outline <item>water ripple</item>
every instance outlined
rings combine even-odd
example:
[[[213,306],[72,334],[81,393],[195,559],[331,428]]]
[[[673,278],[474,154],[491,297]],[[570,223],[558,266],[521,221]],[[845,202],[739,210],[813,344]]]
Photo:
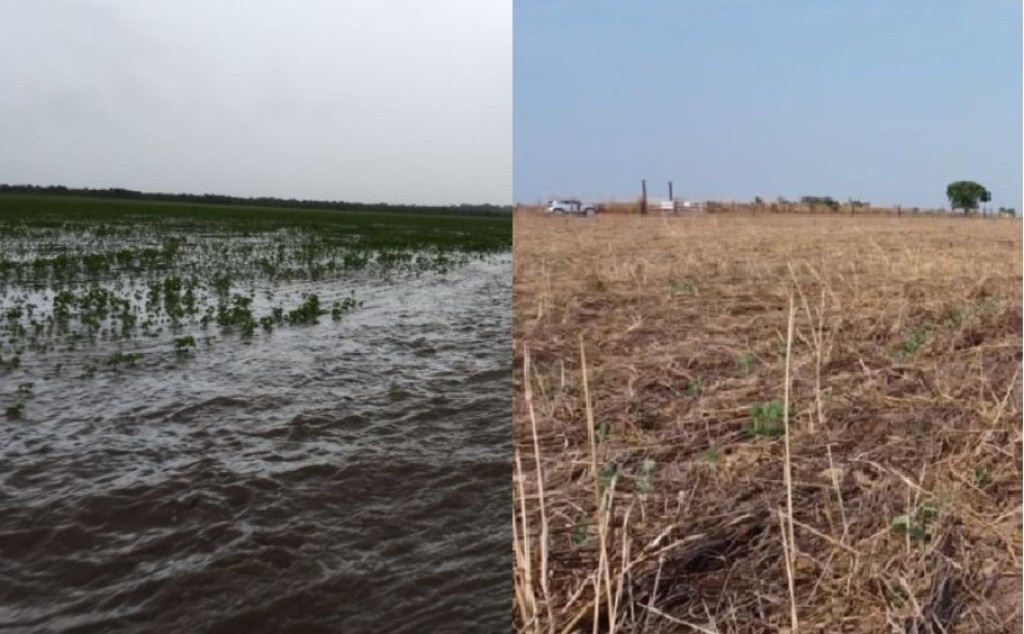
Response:
[[[340,322],[280,331],[257,343],[214,348],[179,367],[158,372],[137,371],[85,381],[51,378],[39,384],[27,419],[2,423],[0,450],[0,630],[7,632],[489,632],[509,629],[510,527],[496,519],[507,515],[511,417],[510,262],[476,263],[444,279],[421,279],[360,289],[365,308]]]

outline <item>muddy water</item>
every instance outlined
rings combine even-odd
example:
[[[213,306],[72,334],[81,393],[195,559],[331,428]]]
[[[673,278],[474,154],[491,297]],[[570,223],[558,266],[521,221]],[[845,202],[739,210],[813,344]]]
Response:
[[[365,306],[338,323],[283,329],[253,343],[216,346],[180,363],[96,375],[90,379],[50,377],[37,381],[23,420],[0,420],[0,632],[498,632],[510,629],[509,498],[511,394],[510,258],[474,263],[446,276],[362,286],[356,290]]]

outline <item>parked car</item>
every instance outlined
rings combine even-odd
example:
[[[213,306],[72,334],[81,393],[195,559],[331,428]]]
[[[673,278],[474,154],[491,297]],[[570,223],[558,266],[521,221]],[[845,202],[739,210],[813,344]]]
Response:
[[[599,211],[597,205],[591,204],[586,204],[576,199],[557,199],[549,202],[546,211],[550,213],[593,216]]]

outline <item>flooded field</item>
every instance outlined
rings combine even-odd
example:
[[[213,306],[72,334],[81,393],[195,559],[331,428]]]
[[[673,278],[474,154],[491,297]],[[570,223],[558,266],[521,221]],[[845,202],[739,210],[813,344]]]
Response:
[[[492,519],[507,513],[510,445],[510,224],[507,220],[382,218],[370,215],[199,213],[162,205],[156,214],[141,209],[71,214],[60,208],[28,216],[0,203],[0,398],[6,414],[0,421],[0,628],[10,632],[497,631],[508,627],[510,529]]]

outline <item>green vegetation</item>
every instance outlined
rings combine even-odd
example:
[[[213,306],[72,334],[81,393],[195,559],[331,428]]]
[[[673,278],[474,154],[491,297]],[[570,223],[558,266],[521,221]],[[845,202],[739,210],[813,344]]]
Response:
[[[588,538],[590,530],[589,524],[585,515],[581,515],[579,519],[575,522],[571,535],[571,543],[573,547],[581,546]]]
[[[63,186],[45,186],[0,184],[0,194],[13,194],[58,197],[91,198],[95,199],[185,203],[195,205],[239,206],[313,210],[353,211],[376,213],[403,213],[457,215],[511,215],[511,207],[486,204],[471,205],[467,204],[444,206],[398,205],[379,203],[358,203],[354,202],[283,199],[268,197],[247,198],[213,194],[185,194],[149,193],[119,188],[98,189],[70,188]]]
[[[738,359],[738,363],[742,375],[747,376],[751,374],[756,363],[756,357],[751,353],[745,351]]]
[[[914,510],[913,512],[895,517],[891,521],[891,527],[898,532],[908,535],[912,541],[921,542],[930,540],[931,536],[930,527],[938,515],[938,509],[933,503],[927,502]]]
[[[356,301],[354,291],[352,291],[350,296],[340,301],[335,301],[332,305],[331,311],[332,319],[336,320],[340,320],[343,315],[363,305],[363,301]]]
[[[904,354],[909,355],[915,354],[924,343],[928,335],[933,328],[930,324],[925,324],[912,331],[904,340],[901,349]]]
[[[691,295],[695,293],[695,286],[692,281],[685,279],[680,280],[670,280],[670,287],[674,295]]]
[[[811,206],[811,207],[822,206],[826,207],[832,210],[838,210],[840,207],[840,203],[829,196],[803,196],[800,200],[801,203]]]
[[[388,207],[387,213],[349,211],[292,201],[288,209],[234,200],[227,204],[197,204],[199,197],[181,197],[182,202],[170,202],[126,193],[118,199],[13,193],[10,186],[0,186],[0,374],[13,374],[28,380],[75,367],[85,379],[104,369],[119,372],[137,368],[167,367],[160,357],[181,363],[200,351],[197,342],[254,342],[282,328],[317,325],[326,314],[336,323],[363,306],[355,290],[371,283],[450,272],[471,262],[506,253],[511,249],[511,216],[483,213],[472,215],[459,207],[454,214],[426,213],[422,208]]]
[[[646,457],[641,464],[640,471],[637,481],[637,485],[641,492],[648,493],[653,490],[653,482],[652,477],[657,465],[656,461]]]
[[[618,466],[614,463],[607,463],[601,468],[597,478],[599,486],[602,490],[611,485],[613,481],[619,476]]]
[[[952,328],[960,327],[965,317],[965,310],[961,308],[950,308],[946,314],[947,325]]]
[[[784,404],[777,400],[766,403],[755,405],[752,409],[752,424],[748,431],[751,435],[773,437],[782,435],[785,431],[784,418]]]
[[[972,181],[956,181],[948,185],[946,191],[946,195],[951,205],[952,209],[961,209],[966,213],[978,208],[979,202],[986,203],[991,201],[991,194],[984,186]]]
[[[689,382],[687,386],[687,392],[690,397],[696,398],[700,396],[703,392],[703,386],[699,376]]]
[[[48,280],[59,284],[83,277],[108,278],[124,274],[148,274],[158,271],[203,269],[211,274],[205,282],[218,288],[238,278],[287,279],[326,279],[365,269],[394,272],[447,271],[474,258],[511,249],[511,218],[367,213],[227,206],[0,195],[0,280]]]
[[[985,466],[977,466],[974,471],[974,480],[975,486],[981,488],[985,486],[990,482],[991,478],[989,471]]]

